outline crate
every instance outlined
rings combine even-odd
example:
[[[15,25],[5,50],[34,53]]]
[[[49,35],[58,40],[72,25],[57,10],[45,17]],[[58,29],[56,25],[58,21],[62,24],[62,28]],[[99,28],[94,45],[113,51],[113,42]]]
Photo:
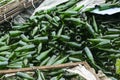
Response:
[[[94,69],[90,67],[88,63],[85,61],[81,62],[71,63],[60,64],[58,65],[44,66],[36,66],[28,68],[12,69],[6,70],[0,70],[0,74],[4,74],[11,75],[7,77],[14,76],[15,76],[15,73],[20,72],[25,72],[29,73],[33,72],[38,69],[42,71],[43,70],[49,70],[56,69],[60,69],[64,68],[69,69],[73,68],[79,65],[82,65],[83,66],[89,71],[96,77],[96,80],[100,80],[97,74],[96,74]]]

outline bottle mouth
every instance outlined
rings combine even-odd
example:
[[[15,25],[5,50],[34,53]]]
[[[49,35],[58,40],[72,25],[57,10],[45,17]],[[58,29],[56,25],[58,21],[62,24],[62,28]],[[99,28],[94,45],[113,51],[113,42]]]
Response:
[[[68,27],[64,27],[65,32],[66,30],[70,30],[69,29]]]
[[[81,35],[80,37],[79,35],[75,37],[76,41],[81,41]]]
[[[60,51],[58,50],[54,50],[53,53],[56,53],[54,54],[59,55]]]
[[[61,45],[60,46],[59,48],[62,50],[65,50],[65,46]]]

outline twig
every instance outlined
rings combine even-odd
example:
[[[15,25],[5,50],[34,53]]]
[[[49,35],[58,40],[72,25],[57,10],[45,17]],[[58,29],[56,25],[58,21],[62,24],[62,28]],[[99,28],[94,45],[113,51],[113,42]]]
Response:
[[[37,69],[42,70],[56,69],[60,68],[73,67],[74,67],[80,64],[83,65],[87,65],[87,69],[89,66],[88,67],[87,62],[78,62],[76,63],[69,63],[57,65],[47,66],[39,66],[27,68],[15,69],[4,70],[0,70],[0,74],[7,74],[11,73],[22,72],[33,71]]]

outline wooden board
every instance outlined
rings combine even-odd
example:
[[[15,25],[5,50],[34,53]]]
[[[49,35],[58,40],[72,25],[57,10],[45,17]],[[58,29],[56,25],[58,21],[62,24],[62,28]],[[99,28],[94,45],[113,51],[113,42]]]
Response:
[[[22,3],[26,1],[24,0],[18,0],[11,2],[7,4],[5,4],[5,5],[0,7],[0,15],[1,15],[8,12],[9,11],[20,5]]]
[[[31,6],[33,6],[32,2],[33,4],[34,2],[34,4],[40,1],[40,0],[33,0],[33,3],[32,0],[27,1],[29,0],[17,0],[13,2],[12,2],[1,7],[0,8],[0,23],[2,23],[11,18],[23,11],[25,9]],[[42,3],[43,0],[41,0]]]

